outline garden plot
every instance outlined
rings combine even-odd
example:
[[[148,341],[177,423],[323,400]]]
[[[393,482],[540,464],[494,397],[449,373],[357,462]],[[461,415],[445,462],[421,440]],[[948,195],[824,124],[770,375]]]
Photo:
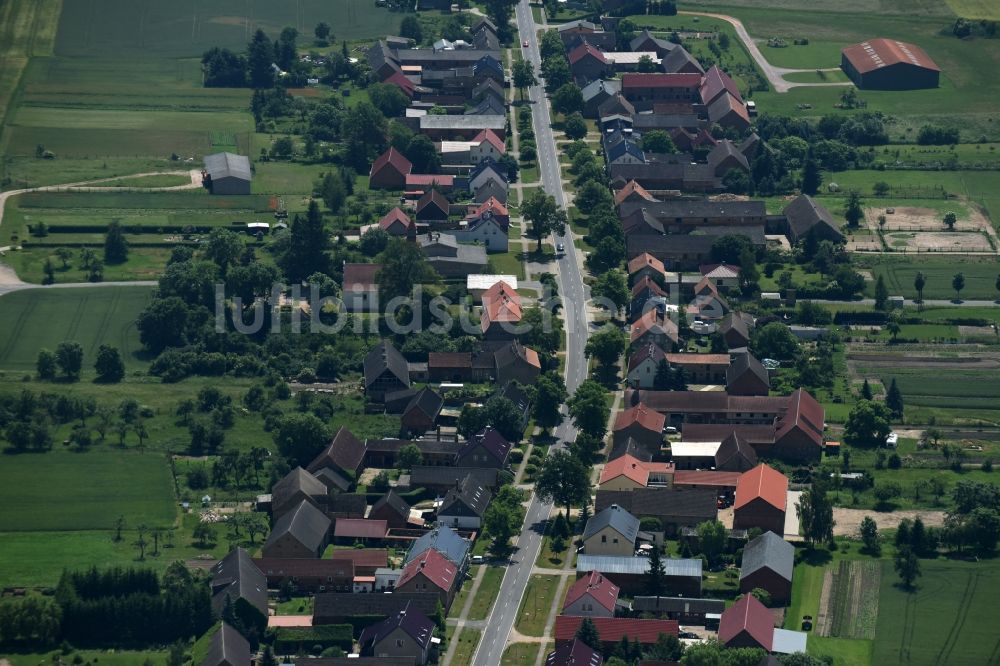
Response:
[[[851,561],[842,560],[834,571],[827,573],[829,584],[824,580],[820,611],[821,622],[817,628],[819,635],[843,638],[862,639],[874,639],[876,622],[878,611],[878,595],[881,569],[879,560]]]

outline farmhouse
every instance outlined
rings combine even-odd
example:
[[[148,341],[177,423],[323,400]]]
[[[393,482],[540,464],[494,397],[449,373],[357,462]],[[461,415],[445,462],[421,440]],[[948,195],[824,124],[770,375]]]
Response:
[[[615,420],[613,428],[613,439],[616,443],[630,438],[634,439],[649,450],[654,452],[659,450],[663,438],[664,416],[640,403],[633,407],[619,412]]]
[[[406,180],[412,169],[412,163],[401,153],[391,146],[387,151],[378,157],[372,164],[369,177],[369,187],[373,189],[389,189],[402,190],[406,185]]]
[[[746,595],[756,588],[764,589],[770,594],[773,601],[783,604],[790,600],[795,556],[794,547],[772,531],[768,531],[751,541],[744,547],[740,573],[740,591]]]
[[[639,519],[617,505],[612,505],[592,516],[587,523],[582,538],[586,553],[593,555],[609,555],[630,556],[634,551],[639,529]]]
[[[906,90],[938,87],[941,70],[922,48],[916,45],[886,38],[877,38],[846,47],[842,51],[841,68],[860,89],[895,90]]]
[[[337,432],[329,444],[310,464],[307,469],[315,475],[319,475],[322,470],[331,468],[343,474],[356,475],[361,466],[365,453],[365,443],[359,439],[343,425]]]
[[[446,610],[450,607],[459,582],[459,571],[455,564],[446,558],[436,550],[430,549],[404,565],[395,589],[400,592],[435,594]]]
[[[324,511],[327,503],[328,490],[327,486],[309,472],[297,466],[272,487],[272,496],[271,509],[272,517],[275,521],[288,511],[293,509],[302,501],[307,501]]]
[[[811,233],[816,234],[817,240],[828,240],[838,244],[844,241],[844,236],[829,210],[807,195],[800,195],[783,209],[783,214],[786,220],[784,232],[792,243],[797,243]]]
[[[768,608],[751,595],[747,594],[729,608],[722,613],[718,635],[719,640],[727,647],[734,648],[738,647],[761,648],[768,652],[771,652],[774,629],[773,617]]]
[[[212,194],[227,195],[249,195],[251,191],[251,182],[252,176],[250,163],[248,157],[227,152],[222,152],[208,155],[204,157],[204,169],[203,182]]]
[[[668,463],[656,463],[643,461],[631,455],[627,454],[609,461],[605,466],[600,476],[599,485],[602,490],[630,490],[655,486],[664,487],[669,486],[673,471],[673,465]]]
[[[302,501],[296,508],[282,516],[275,524],[261,551],[264,558],[308,558],[319,557],[328,542],[328,535],[331,521],[325,514],[307,501]]]
[[[254,562],[267,577],[268,588],[277,589],[287,583],[294,591],[304,593],[329,592],[352,592],[355,575],[363,575],[356,570],[353,560],[348,559],[282,558],[274,559],[255,559]]]
[[[753,469],[741,475],[736,487],[734,510],[734,527],[738,529],[758,528],[783,535],[787,500],[788,477],[765,464],[761,464]]]
[[[410,657],[417,666],[425,664],[429,655],[434,624],[427,616],[407,605],[402,610],[380,622],[367,627],[362,631],[359,640],[362,655],[385,657]]]
[[[390,489],[387,493],[377,500],[369,513],[368,519],[384,520],[389,529],[396,529],[405,528],[409,525],[410,505],[398,495],[395,490]]]
[[[640,518],[654,518],[658,520],[664,532],[668,535],[675,535],[681,527],[693,527],[707,520],[714,520],[717,516],[717,494],[714,490],[706,488],[646,487],[629,490],[609,490],[599,489],[596,494],[595,511],[601,511],[612,505],[617,505]]]
[[[235,615],[253,625],[264,625],[268,616],[267,595],[267,583],[264,575],[251,559],[249,554],[244,548],[235,548],[211,568],[212,577],[210,583],[212,608],[215,613],[220,614],[227,605],[231,606]]]

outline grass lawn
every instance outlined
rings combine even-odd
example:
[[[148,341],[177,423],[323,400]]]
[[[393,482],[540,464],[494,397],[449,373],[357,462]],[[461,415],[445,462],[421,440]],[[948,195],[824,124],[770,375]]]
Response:
[[[803,561],[796,565],[793,574],[793,581],[792,598],[785,615],[784,628],[798,631],[802,629],[801,625],[803,616],[810,615],[814,620],[818,617],[819,605],[825,567],[816,565]]]
[[[810,655],[821,658],[829,656],[833,659],[833,663],[839,666],[871,666],[875,642],[871,640],[832,638],[810,635],[808,639],[808,645],[807,650]]]
[[[457,666],[468,666],[470,665],[477,646],[481,637],[481,632],[477,630],[466,628],[461,631],[453,640],[457,641],[451,663]]]
[[[543,540],[543,544],[536,561],[536,566],[548,568],[557,568],[562,566],[572,544],[572,539],[568,539],[564,541],[564,549],[561,551],[552,551],[552,541],[550,536],[546,535]]]
[[[124,516],[129,525],[147,524],[151,527],[167,527],[173,523],[175,517],[173,484],[169,468],[162,454],[112,450],[105,448],[79,453],[59,450],[47,453],[29,453],[6,456],[0,469],[0,502],[6,509],[0,517],[0,532],[112,529],[118,515]]]
[[[501,660],[501,666],[531,666],[535,663],[539,650],[541,646],[536,643],[514,643],[507,646]]]
[[[528,636],[543,636],[544,629],[550,612],[557,601],[555,597],[559,585],[560,577],[552,575],[532,575],[529,580],[519,612],[516,624],[517,631]]]
[[[287,601],[278,602],[276,615],[312,615],[313,611],[313,597],[299,597],[297,598],[292,598]]]
[[[996,628],[1000,622],[1000,608],[994,603],[1000,586],[1000,559],[975,562],[924,560],[920,561],[922,573],[913,592],[906,591],[897,586],[898,578],[890,561],[884,561],[879,597],[879,610],[873,664],[945,664],[952,663],[985,664],[994,661],[1000,649]]]
[[[482,581],[470,608],[468,619],[473,620],[486,620],[497,596],[506,568],[499,566],[486,566]]]
[[[190,175],[186,174],[170,174],[143,176],[128,178],[118,178],[113,180],[95,184],[94,187],[171,187],[185,185],[191,182]]]
[[[493,268],[496,274],[507,275],[515,275],[522,281],[525,277],[525,272],[520,250],[517,246],[513,246],[510,251],[503,253],[497,253],[488,255],[488,261]]]
[[[0,297],[0,369],[21,372],[33,372],[37,355],[41,348],[54,350],[61,341],[75,340],[83,346],[85,374],[89,374],[100,343],[118,347],[129,371],[146,365],[135,324],[136,318],[149,302],[152,290],[147,287],[108,287],[53,290],[23,290]]]
[[[56,664],[58,659],[63,659],[62,663],[74,663],[74,659],[78,656],[85,665],[90,663],[114,666],[134,666],[148,662],[158,666],[167,664],[167,651],[147,651],[109,650],[105,651],[97,650],[72,650],[64,656],[60,651],[23,653],[19,652],[5,653],[4,657],[10,662],[11,666],[36,666],[40,664]]]
[[[860,268],[868,268],[876,279],[882,275],[891,295],[902,295],[909,299],[917,298],[914,282],[917,272],[922,273],[926,280],[923,293],[924,299],[945,300],[955,299],[955,292],[952,288],[953,275],[961,272],[965,279],[965,286],[961,293],[962,298],[968,300],[994,300],[998,295],[995,283],[1000,270],[1000,264],[997,260],[984,258],[980,259],[959,257],[878,257],[864,257],[857,263]],[[874,294],[874,281],[866,285],[869,297]]]

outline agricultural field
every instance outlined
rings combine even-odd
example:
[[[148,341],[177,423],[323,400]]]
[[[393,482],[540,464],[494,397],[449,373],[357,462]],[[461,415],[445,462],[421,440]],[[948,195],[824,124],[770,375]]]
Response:
[[[878,605],[878,592],[881,569],[878,560],[841,560],[837,565],[836,569],[829,572],[830,582],[826,608],[820,610],[821,616],[825,614],[826,622],[817,628],[820,635],[842,638],[859,639],[874,639]]]
[[[83,345],[85,356],[85,377],[89,372],[98,347],[102,344],[110,344],[119,348],[128,370],[140,369],[146,366],[134,321],[151,299],[151,289],[144,287],[105,287],[53,290],[25,290],[0,296],[0,369],[12,372],[33,372],[38,351],[43,348],[54,350],[61,341],[74,340]]]
[[[166,528],[172,525],[175,519],[173,482],[168,464],[163,454],[116,450],[110,447],[101,447],[82,453],[58,450],[47,453],[32,453],[7,455],[0,469],[0,501],[6,509],[0,516],[0,532],[79,531],[112,529],[118,516],[124,516],[129,525],[145,523],[152,527]]]
[[[914,282],[917,272],[923,273],[926,281],[923,293],[924,300],[950,300],[956,297],[952,284],[953,275],[962,273],[966,281],[960,297],[965,300],[993,300],[1000,296],[995,284],[1000,271],[1000,262],[994,259],[981,259],[958,257],[890,257],[880,256],[876,258],[865,258],[859,261],[859,269],[871,271],[874,280],[882,275],[891,295],[904,295],[908,300],[917,298]],[[873,294],[874,282],[868,282],[869,297]]]
[[[891,561],[882,561],[883,573],[879,591],[879,609],[873,663],[922,665],[959,663],[976,664],[995,663],[1000,655],[1000,638],[995,630],[1000,621],[1000,611],[995,602],[996,591],[1000,585],[1000,560],[969,562],[938,560],[921,560],[922,574],[914,593],[900,588]]]

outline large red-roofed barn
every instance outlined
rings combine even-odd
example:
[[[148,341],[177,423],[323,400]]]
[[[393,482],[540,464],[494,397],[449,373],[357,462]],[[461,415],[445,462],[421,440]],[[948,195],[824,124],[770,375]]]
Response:
[[[941,70],[922,48],[916,45],[891,39],[877,38],[849,46],[842,50],[842,69],[860,89],[902,90],[938,87]]]

